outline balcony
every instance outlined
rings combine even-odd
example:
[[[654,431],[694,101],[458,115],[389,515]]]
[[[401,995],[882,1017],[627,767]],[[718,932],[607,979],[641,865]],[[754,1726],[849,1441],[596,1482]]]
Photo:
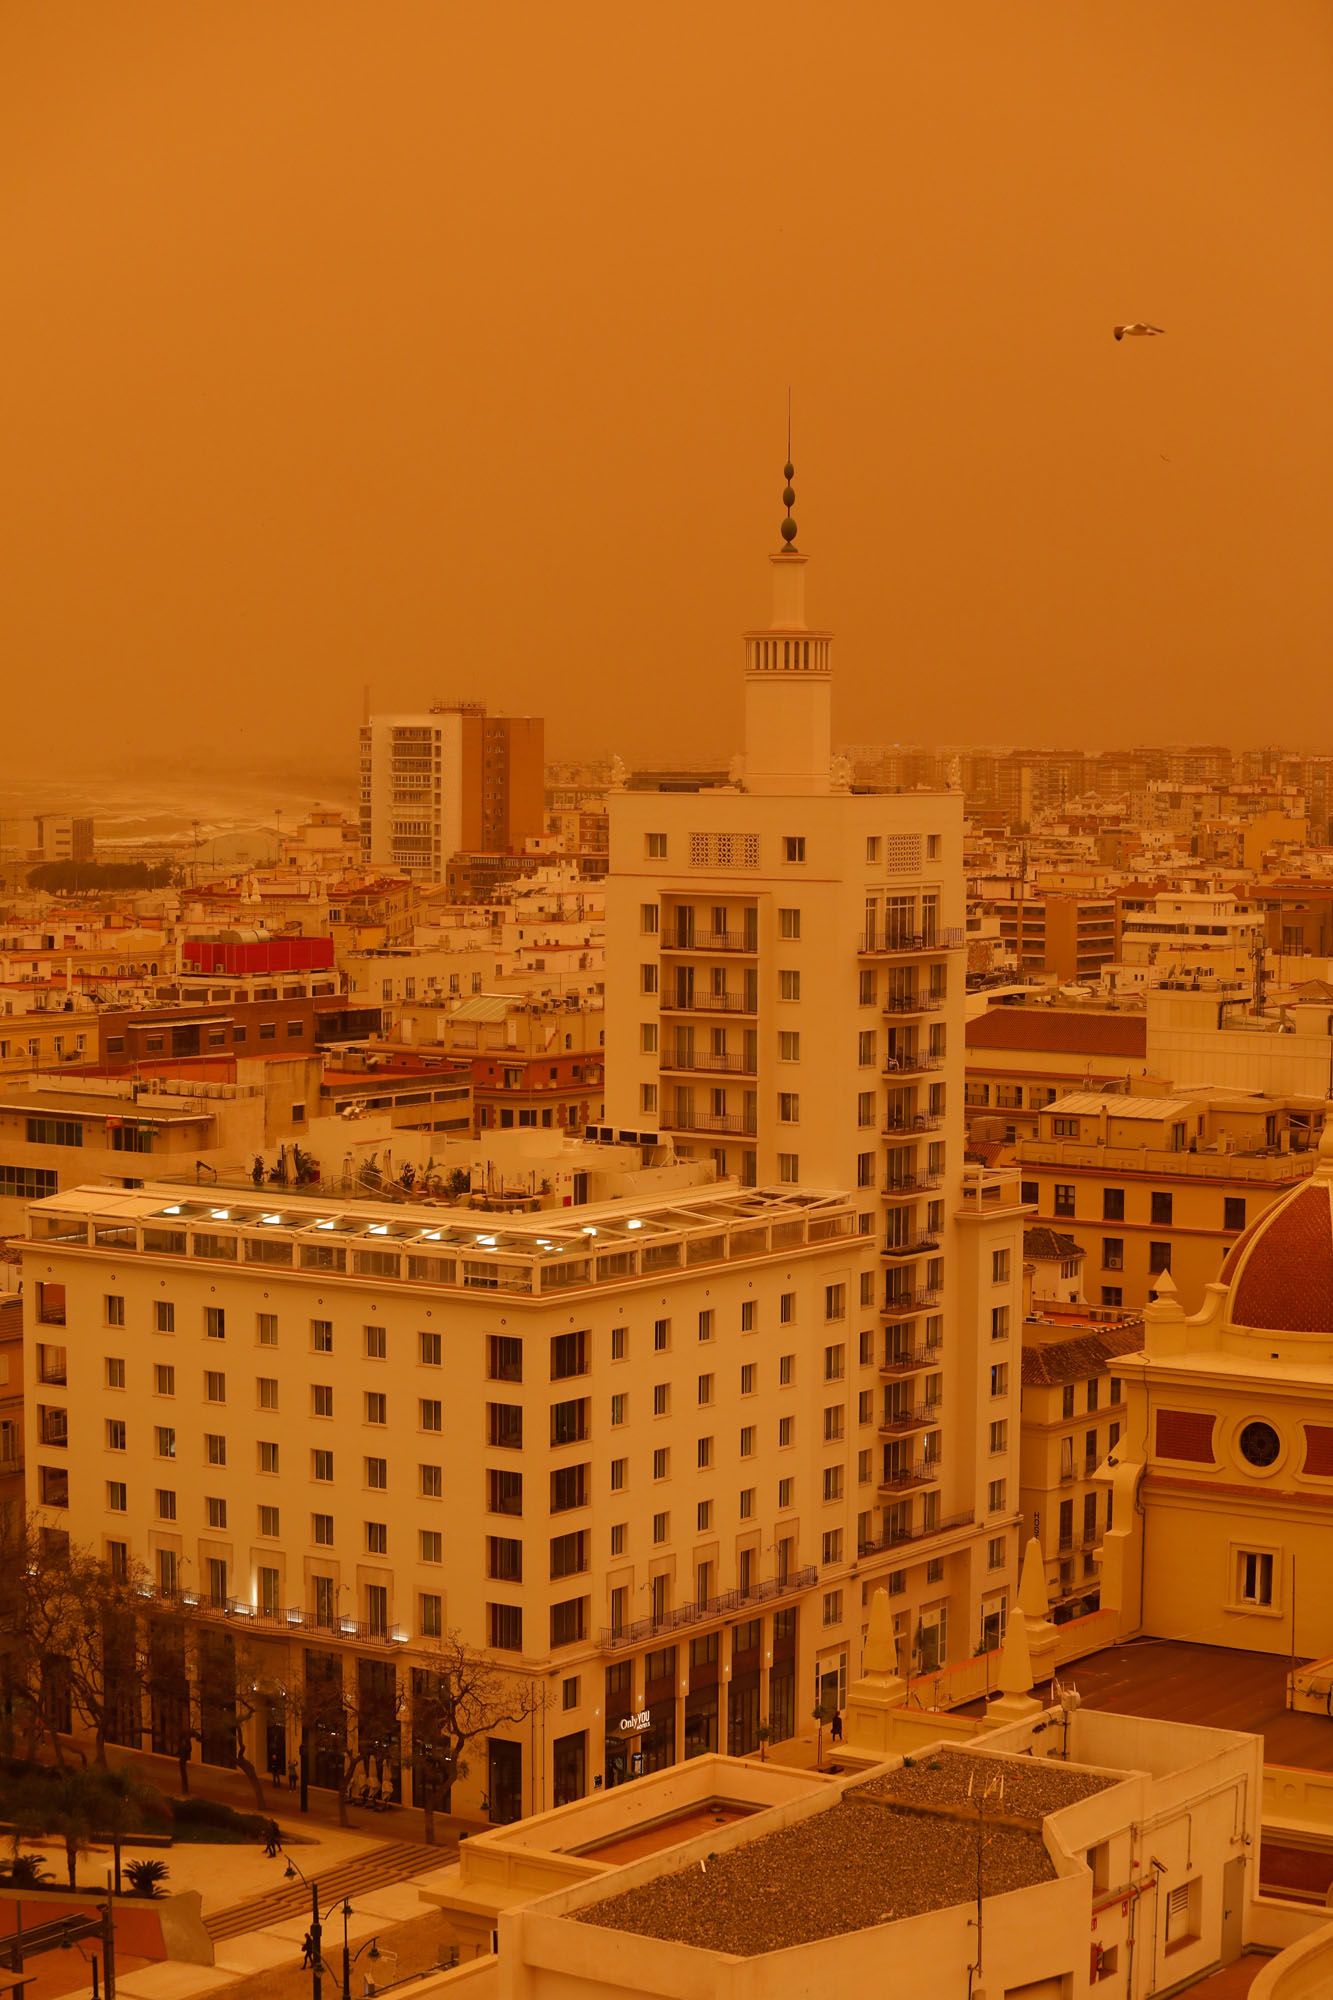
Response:
[[[881,1376],[898,1377],[941,1365],[942,1349],[940,1343],[933,1343],[920,1347],[897,1350],[887,1355],[878,1367]]]
[[[899,1175],[884,1184],[880,1191],[882,1198],[892,1201],[912,1199],[922,1193],[938,1190],[941,1185],[942,1178],[939,1174]]]
[[[36,1316],[38,1324],[62,1327],[66,1325],[66,1311],[63,1302],[58,1304],[42,1302],[39,1306]]]
[[[927,1233],[895,1241],[885,1241],[881,1247],[881,1253],[884,1257],[906,1259],[937,1250],[940,1240],[938,1234]]]
[[[887,1137],[909,1136],[936,1131],[941,1127],[944,1121],[942,1112],[924,1112],[897,1116],[888,1115],[881,1129],[881,1135]]]
[[[661,997],[660,1008],[661,1013],[718,1012],[755,1015],[758,1010],[758,997],[750,998],[743,994],[731,992],[720,994],[701,991],[692,993],[687,997],[678,992],[673,995],[669,993]]]
[[[408,1643],[409,1632],[400,1625],[381,1626],[377,1623],[335,1614],[329,1616],[295,1607],[262,1609],[248,1600],[232,1597],[217,1601],[187,1590],[173,1594],[153,1593],[159,1610],[183,1612],[188,1617],[224,1621],[269,1632],[298,1631],[334,1639],[386,1647]]]
[[[939,1422],[940,1407],[937,1403],[907,1408],[888,1417],[878,1426],[878,1435],[884,1438],[892,1438],[935,1425]]]
[[[886,1016],[895,1018],[939,1011],[945,1006],[947,996],[943,993],[919,990],[909,995],[894,994],[885,997],[883,1011]]]
[[[63,1410],[44,1410],[39,1413],[39,1438],[42,1445],[64,1448],[68,1446],[68,1413]]]
[[[938,1538],[942,1535],[975,1525],[975,1514],[969,1510],[943,1519],[931,1525],[908,1530],[888,1530],[880,1539],[858,1544],[858,1559]]]
[[[919,932],[892,931],[884,934],[874,930],[862,934],[858,943],[858,954],[865,956],[890,957],[917,954],[929,955],[958,949],[965,943],[965,932],[960,926]]]
[[[716,1133],[755,1137],[757,1129],[755,1117],[741,1113],[707,1113],[691,1111],[668,1113],[659,1119],[660,1129],[684,1132]]]
[[[754,1076],[757,1072],[757,1061],[738,1053],[714,1053],[707,1051],[677,1049],[667,1049],[661,1058],[660,1067],[664,1073],[681,1072]]]
[[[882,1071],[883,1076],[890,1078],[899,1078],[937,1071],[942,1067],[943,1057],[926,1054],[896,1052],[886,1058]]]
[[[942,1477],[942,1460],[937,1457],[929,1457],[896,1467],[887,1468],[878,1488],[881,1497],[892,1498],[906,1491],[939,1483]]]
[[[933,1310],[940,1302],[942,1292],[937,1288],[914,1291],[906,1291],[886,1297],[878,1309],[881,1318],[892,1321],[906,1319],[926,1310]]]
[[[654,1639],[660,1635],[742,1611],[751,1606],[787,1597],[809,1589],[817,1582],[818,1570],[811,1564],[786,1576],[768,1579],[745,1590],[733,1590],[708,1599],[684,1604],[658,1618],[646,1617],[623,1625],[601,1628],[600,1643],[604,1651],[620,1650]]]
[[[39,1362],[37,1379],[40,1385],[66,1387],[68,1383],[66,1363],[62,1362]]]
[[[724,931],[720,932],[697,932],[690,936],[661,937],[660,948],[662,953],[679,953],[709,956],[723,953],[758,954],[758,937],[741,932]]]

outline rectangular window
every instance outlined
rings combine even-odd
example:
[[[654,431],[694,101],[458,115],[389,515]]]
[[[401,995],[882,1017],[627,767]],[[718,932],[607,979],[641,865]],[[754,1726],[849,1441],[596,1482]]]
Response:
[[[992,1365],[990,1372],[990,1392],[993,1397],[1001,1397],[1008,1394],[1009,1368],[1008,1362]]]
[[[364,1392],[365,1423],[383,1427],[387,1422],[387,1395],[382,1392]]]
[[[822,1496],[825,1502],[842,1499],[843,1495],[843,1469],[839,1464],[824,1468],[822,1479]]]
[[[313,1351],[320,1353],[332,1353],[334,1345],[334,1334],[332,1322],[325,1319],[313,1319],[311,1323],[311,1343]]]
[[[779,1419],[778,1432],[778,1440],[779,1448],[788,1448],[794,1444],[794,1418],[789,1416]]]
[[[155,1497],[157,1517],[163,1520],[173,1520],[177,1519],[176,1495],[173,1489],[157,1489]]]
[[[869,1129],[876,1124],[877,1112],[877,1099],[875,1091],[865,1091],[857,1094],[857,1124],[860,1129]]]
[[[332,1483],[334,1476],[334,1467],[333,1452],[326,1450],[311,1450],[311,1476],[318,1483]]]
[[[519,1337],[491,1335],[488,1339],[488,1373],[491,1380],[521,1382],[523,1378],[523,1342]]]
[[[778,1118],[780,1123],[791,1124],[799,1123],[800,1117],[800,1104],[799,1093],[783,1092],[778,1096]]]
[[[553,1603],[550,1609],[550,1642],[553,1647],[577,1643],[585,1637],[586,1625],[587,1597],[581,1597]]]
[[[419,1428],[425,1431],[438,1432],[442,1431],[442,1400],[424,1398],[419,1400]]]
[[[260,1313],[257,1317],[257,1344],[273,1346],[278,1345],[278,1320],[276,1314]]]
[[[125,1420],[119,1419],[106,1420],[105,1429],[106,1448],[113,1451],[124,1451],[127,1447],[127,1426]],[[62,1431],[58,1434],[63,1437]]]
[[[743,1426],[739,1434],[739,1455],[743,1458],[754,1457],[756,1446],[756,1430],[754,1426]]]
[[[783,1001],[799,1001],[801,997],[800,976],[800,969],[785,969],[779,971],[779,999]]]
[[[166,1426],[157,1426],[154,1431],[156,1456],[168,1459],[174,1459],[176,1455],[176,1432],[174,1427]]]
[[[127,1511],[127,1487],[124,1482],[116,1481],[108,1481],[106,1487],[108,1511],[123,1512]]]
[[[214,1340],[221,1340],[225,1338],[226,1329],[225,1318],[225,1308],[217,1307],[208,1307],[204,1309],[205,1337]]]
[[[174,1310],[174,1304],[167,1301],[157,1300],[155,1304],[155,1327],[158,1332],[170,1333],[175,1331]]]
[[[225,1529],[227,1525],[227,1505],[225,1497],[211,1497],[206,1497],[206,1513],[208,1526],[212,1529]]]
[[[1007,1420],[998,1420],[991,1423],[989,1427],[989,1449],[992,1454],[997,1454],[1007,1450],[1008,1430]]]
[[[1002,1479],[989,1482],[987,1490],[987,1506],[989,1511],[994,1512],[1004,1511],[1006,1497],[1006,1482]]]
[[[1123,1188],[1105,1187],[1102,1193],[1102,1220],[1107,1221],[1123,1221],[1125,1212],[1125,1192]]]
[[[780,908],[778,912],[778,934],[781,939],[789,941],[799,941],[801,934],[801,911],[796,908]]]
[[[777,1157],[778,1171],[778,1179],[782,1184],[791,1185],[797,1184],[800,1178],[799,1155],[780,1152]]]
[[[806,841],[804,836],[783,836],[783,857],[785,862],[792,863],[803,863],[806,859]]]
[[[1149,1274],[1154,1275],[1170,1271],[1171,1267],[1172,1246],[1170,1241],[1149,1241]]]
[[[779,1060],[785,1062],[796,1062],[800,1060],[800,1031],[785,1030],[778,1033],[778,1050]]]
[[[420,1365],[439,1368],[442,1364],[442,1334],[437,1331],[423,1331],[418,1333],[418,1357]]]
[[[217,1371],[207,1371],[204,1378],[205,1388],[205,1401],[220,1404],[226,1402],[226,1383],[225,1374]]]
[[[387,1555],[387,1524],[368,1520],[364,1525],[366,1554]]]
[[[258,1377],[256,1381],[257,1403],[259,1408],[274,1411],[279,1408],[279,1397],[278,1382],[276,1378]]]
[[[124,1390],[126,1383],[125,1362],[123,1357],[106,1357],[104,1365],[105,1385],[108,1389]],[[172,1375],[174,1388],[174,1370],[167,1370]]]
[[[589,1362],[589,1337],[585,1329],[553,1336],[550,1343],[550,1378],[555,1381],[580,1376],[588,1372]]]
[[[1274,1560],[1272,1553],[1241,1550],[1237,1558],[1237,1601],[1242,1605],[1263,1608],[1271,1607],[1273,1602]]]
[[[123,1295],[106,1295],[104,1299],[104,1321],[109,1326],[123,1326],[125,1322],[125,1301]]]
[[[1072,1219],[1075,1215],[1075,1188],[1073,1184],[1058,1184],[1054,1186],[1053,1212],[1058,1217]]]
[[[701,1436],[697,1441],[696,1460],[698,1469],[708,1469],[712,1467],[714,1460],[714,1440],[712,1436]]]
[[[996,1283],[1009,1281],[1011,1266],[1009,1249],[1000,1249],[992,1251],[992,1281]]]
[[[991,1339],[996,1340],[1007,1338],[1009,1333],[1009,1306],[992,1307],[991,1316]]]
[[[700,1342],[710,1342],[714,1338],[715,1316],[713,1309],[709,1309],[698,1312],[698,1338]]]
[[[611,1491],[624,1491],[627,1485],[628,1473],[628,1460],[622,1457],[611,1461],[609,1470],[610,1480]]]
[[[649,935],[656,935],[659,930],[659,906],[656,902],[642,904],[640,910],[640,929],[642,934]]]
[[[666,860],[668,851],[666,833],[646,833],[645,838],[645,858],[659,860]]]
[[[257,1447],[257,1457],[258,1469],[261,1473],[275,1475],[279,1474],[280,1456],[280,1449],[277,1441],[259,1440]]]
[[[652,1460],[652,1476],[655,1481],[665,1480],[669,1476],[670,1466],[670,1451],[668,1447],[661,1447],[654,1450]]]
[[[311,1412],[313,1416],[323,1418],[333,1418],[333,1385],[323,1384],[311,1384]]]
[[[226,1440],[224,1435],[209,1433],[205,1435],[206,1456],[207,1462],[212,1465],[224,1466],[227,1461]]]
[[[369,1456],[364,1458],[363,1464],[366,1486],[373,1490],[387,1490],[387,1458]]]
[[[627,1408],[627,1394],[619,1393],[612,1396],[610,1400],[610,1420],[612,1427],[620,1427],[626,1422]]]
[[[756,1392],[757,1374],[757,1367],[754,1362],[742,1364],[740,1372],[740,1391],[742,1396],[752,1395]]]
[[[420,1463],[418,1469],[418,1492],[422,1498],[442,1498],[442,1467],[437,1464]]]
[[[1152,1191],[1151,1196],[1151,1207],[1150,1220],[1153,1225],[1164,1226],[1172,1226],[1173,1197],[1170,1191]]]
[[[1224,1212],[1223,1227],[1227,1230],[1243,1230],[1246,1225],[1246,1197],[1224,1197]]]
[[[521,1652],[523,1615],[521,1607],[491,1603],[487,1607],[489,1643],[492,1649]]]
[[[550,1511],[554,1513],[582,1507],[588,1504],[588,1467],[585,1462],[577,1465],[561,1467],[550,1474]]]
[[[616,1326],[611,1329],[611,1360],[616,1361],[627,1359],[627,1329],[623,1326]]]
[[[833,1405],[824,1407],[823,1418],[824,1443],[836,1442],[843,1437],[845,1412],[841,1405]]]
[[[488,1511],[505,1515],[521,1516],[523,1511],[523,1476],[520,1472],[494,1469],[487,1471]]]

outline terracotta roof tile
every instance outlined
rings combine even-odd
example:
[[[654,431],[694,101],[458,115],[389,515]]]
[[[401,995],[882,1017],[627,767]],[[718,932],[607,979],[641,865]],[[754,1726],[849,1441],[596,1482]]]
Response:
[[[1233,1278],[1228,1314],[1232,1325],[1276,1332],[1333,1334],[1333,1183],[1325,1173],[1317,1173],[1261,1215],[1230,1250],[1222,1274]]]

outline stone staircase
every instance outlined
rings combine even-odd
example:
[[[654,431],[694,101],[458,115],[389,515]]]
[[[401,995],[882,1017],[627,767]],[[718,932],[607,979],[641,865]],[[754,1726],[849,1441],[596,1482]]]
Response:
[[[409,1841],[383,1842],[340,1865],[321,1872],[317,1878],[321,1912],[345,1898],[354,1903],[357,1893],[425,1874],[456,1857],[457,1843],[450,1840],[434,1846]],[[287,1881],[280,1873],[272,1889],[238,1904],[209,1913],[204,1918],[204,1927],[216,1943],[295,1917],[309,1916],[312,1890],[308,1881]],[[423,1904],[421,1913],[428,1914],[428,1907]]]

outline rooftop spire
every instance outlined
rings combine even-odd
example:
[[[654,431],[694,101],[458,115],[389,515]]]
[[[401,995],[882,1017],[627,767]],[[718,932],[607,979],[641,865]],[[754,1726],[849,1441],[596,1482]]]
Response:
[[[787,417],[787,455],[784,471],[785,486],[781,497],[786,510],[786,516],[781,524],[780,533],[786,549],[795,552],[795,540],[797,533],[797,524],[791,511],[795,501],[794,489],[791,483],[794,475],[794,467],[791,454],[791,391],[789,386]]]

